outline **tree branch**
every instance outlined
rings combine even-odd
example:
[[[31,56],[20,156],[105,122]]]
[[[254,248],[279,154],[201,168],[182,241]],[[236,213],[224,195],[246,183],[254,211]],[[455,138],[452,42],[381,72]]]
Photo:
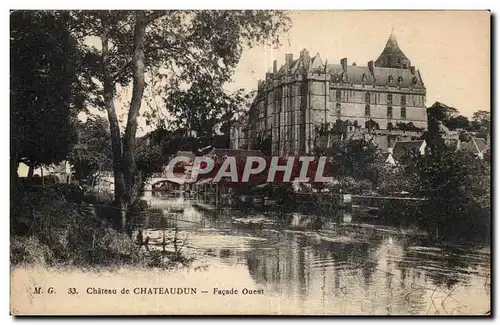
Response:
[[[115,82],[126,72],[128,68],[132,67],[132,60],[129,60],[126,64],[119,69],[112,77],[113,82]]]

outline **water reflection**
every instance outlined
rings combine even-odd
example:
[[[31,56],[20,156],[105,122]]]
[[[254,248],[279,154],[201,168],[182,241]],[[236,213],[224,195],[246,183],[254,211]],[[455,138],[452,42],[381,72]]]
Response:
[[[244,264],[256,286],[264,288],[269,295],[278,296],[279,304],[299,314],[371,314],[384,315],[407,314],[484,314],[490,310],[490,294],[489,283],[490,253],[488,248],[437,244],[420,237],[408,235],[398,229],[361,222],[352,214],[334,210],[330,215],[305,214],[301,212],[281,214],[281,213],[229,208],[218,209],[194,197],[172,197],[156,194],[148,198],[152,207],[161,209],[162,214],[148,217],[147,228],[154,229],[179,227],[189,234],[192,253],[208,257],[210,265],[229,265],[239,272]],[[208,272],[207,282],[218,274]]]

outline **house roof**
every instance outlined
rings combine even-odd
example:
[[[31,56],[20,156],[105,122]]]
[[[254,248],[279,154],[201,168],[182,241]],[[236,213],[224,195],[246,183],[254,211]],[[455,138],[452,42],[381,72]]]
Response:
[[[426,140],[414,140],[410,141],[397,141],[394,146],[392,153],[393,158],[397,160],[398,160],[402,158],[406,152],[418,152],[425,141]]]
[[[460,145],[460,150],[468,151],[474,153],[474,154],[483,153],[489,149],[488,145],[485,139],[481,138],[473,138],[467,142],[461,142]]]

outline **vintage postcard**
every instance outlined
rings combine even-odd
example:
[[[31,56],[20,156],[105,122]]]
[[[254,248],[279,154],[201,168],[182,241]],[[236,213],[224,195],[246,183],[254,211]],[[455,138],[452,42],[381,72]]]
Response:
[[[490,11],[424,11],[124,10],[80,11],[10,10],[10,311],[12,315],[143,315],[491,315],[491,219]]]

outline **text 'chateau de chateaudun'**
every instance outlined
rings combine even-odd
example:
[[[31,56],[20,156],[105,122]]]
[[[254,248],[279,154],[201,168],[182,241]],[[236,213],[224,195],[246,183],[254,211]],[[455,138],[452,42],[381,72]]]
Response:
[[[425,104],[426,89],[420,73],[400,48],[392,31],[383,50],[375,61],[369,61],[366,66],[348,62],[347,58],[341,59],[339,63],[330,63],[327,59],[323,60],[318,52],[313,58],[305,48],[296,59],[293,54],[286,54],[284,63],[279,69],[277,59],[273,63],[272,72],[267,73],[264,80],[259,80],[257,95],[248,113],[233,126],[231,132],[231,145],[233,149],[255,149],[259,142],[267,141],[271,146],[271,154],[281,156],[313,153],[314,148],[325,145],[343,137],[352,138],[370,138],[382,149],[391,148],[396,141],[409,140],[420,137],[427,128],[427,116]],[[337,129],[343,132],[320,132]]]

